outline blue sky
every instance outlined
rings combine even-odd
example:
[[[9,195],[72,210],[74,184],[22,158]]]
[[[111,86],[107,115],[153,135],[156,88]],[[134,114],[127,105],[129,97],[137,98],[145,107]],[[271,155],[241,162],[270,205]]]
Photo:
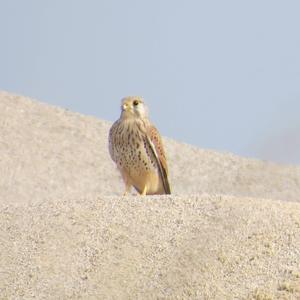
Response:
[[[137,1],[56,0],[48,1],[28,0],[24,1],[8,0],[0,2],[0,34],[1,38],[0,57],[0,89],[32,97],[42,101],[103,119],[113,121],[118,118],[120,99],[127,95],[143,95],[148,105],[151,118],[162,134],[199,147],[232,152],[239,155],[277,161],[285,163],[300,163],[300,33],[300,1],[243,1],[237,0],[193,1],[165,0]]]

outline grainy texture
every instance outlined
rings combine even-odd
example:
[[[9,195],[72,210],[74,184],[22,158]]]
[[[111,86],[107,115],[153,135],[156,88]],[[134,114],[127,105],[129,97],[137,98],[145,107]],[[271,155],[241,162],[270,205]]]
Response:
[[[26,98],[1,92],[0,100],[0,299],[300,299],[300,167],[279,165],[196,148],[167,139],[165,143],[174,195],[141,197],[137,196],[119,197],[123,190],[122,182],[108,154],[107,139],[109,123],[36,102]]]
[[[68,196],[82,197],[88,195],[121,195],[124,189],[120,176],[108,153],[108,133],[111,123],[37,102],[25,97],[13,95],[5,92],[0,92],[0,168],[5,175],[0,177],[0,197],[7,202],[29,202],[46,199],[59,199]],[[288,166],[252,159],[242,158],[232,154],[201,149],[169,139],[164,139],[169,168],[172,193],[176,195],[186,195],[203,193],[258,197],[277,199],[288,201],[300,201],[300,167]],[[116,100],[117,108],[120,102]]]
[[[1,211],[0,223],[1,233],[1,256],[0,289],[2,298],[14,299],[18,297],[44,299],[75,299],[79,298],[120,299],[180,299],[184,298],[203,299],[245,299],[265,293],[276,299],[281,299],[285,296],[295,299],[300,296],[300,203],[257,199],[202,195],[191,197],[150,196],[146,198],[136,197],[108,197],[78,198],[55,201],[44,201],[25,206],[8,206]]]

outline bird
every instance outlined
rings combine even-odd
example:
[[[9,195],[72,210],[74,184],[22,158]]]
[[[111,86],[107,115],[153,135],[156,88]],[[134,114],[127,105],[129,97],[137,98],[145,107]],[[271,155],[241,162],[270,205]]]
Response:
[[[125,185],[124,197],[134,187],[137,192],[142,195],[152,195],[171,194],[171,190],[168,177],[168,170],[166,157],[161,137],[158,130],[150,121],[148,117],[148,109],[142,97],[138,96],[129,96],[121,99],[121,114],[118,120],[114,122],[109,131],[109,152],[112,159],[116,164],[120,172]]]

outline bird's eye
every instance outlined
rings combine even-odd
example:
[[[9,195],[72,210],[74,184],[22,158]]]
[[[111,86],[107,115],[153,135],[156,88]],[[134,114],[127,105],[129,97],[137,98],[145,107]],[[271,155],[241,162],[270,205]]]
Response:
[[[137,106],[139,103],[138,99],[137,101],[136,99],[133,103],[134,106]]]

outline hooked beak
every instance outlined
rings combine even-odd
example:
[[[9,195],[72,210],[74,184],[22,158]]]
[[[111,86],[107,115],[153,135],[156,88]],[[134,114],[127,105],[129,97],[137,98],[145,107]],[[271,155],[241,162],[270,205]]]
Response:
[[[122,112],[127,111],[131,111],[132,113],[132,108],[130,107],[131,106],[125,103],[123,104],[122,104],[121,108]]]
[[[123,104],[121,107],[122,112],[126,110],[128,106],[127,104]]]

